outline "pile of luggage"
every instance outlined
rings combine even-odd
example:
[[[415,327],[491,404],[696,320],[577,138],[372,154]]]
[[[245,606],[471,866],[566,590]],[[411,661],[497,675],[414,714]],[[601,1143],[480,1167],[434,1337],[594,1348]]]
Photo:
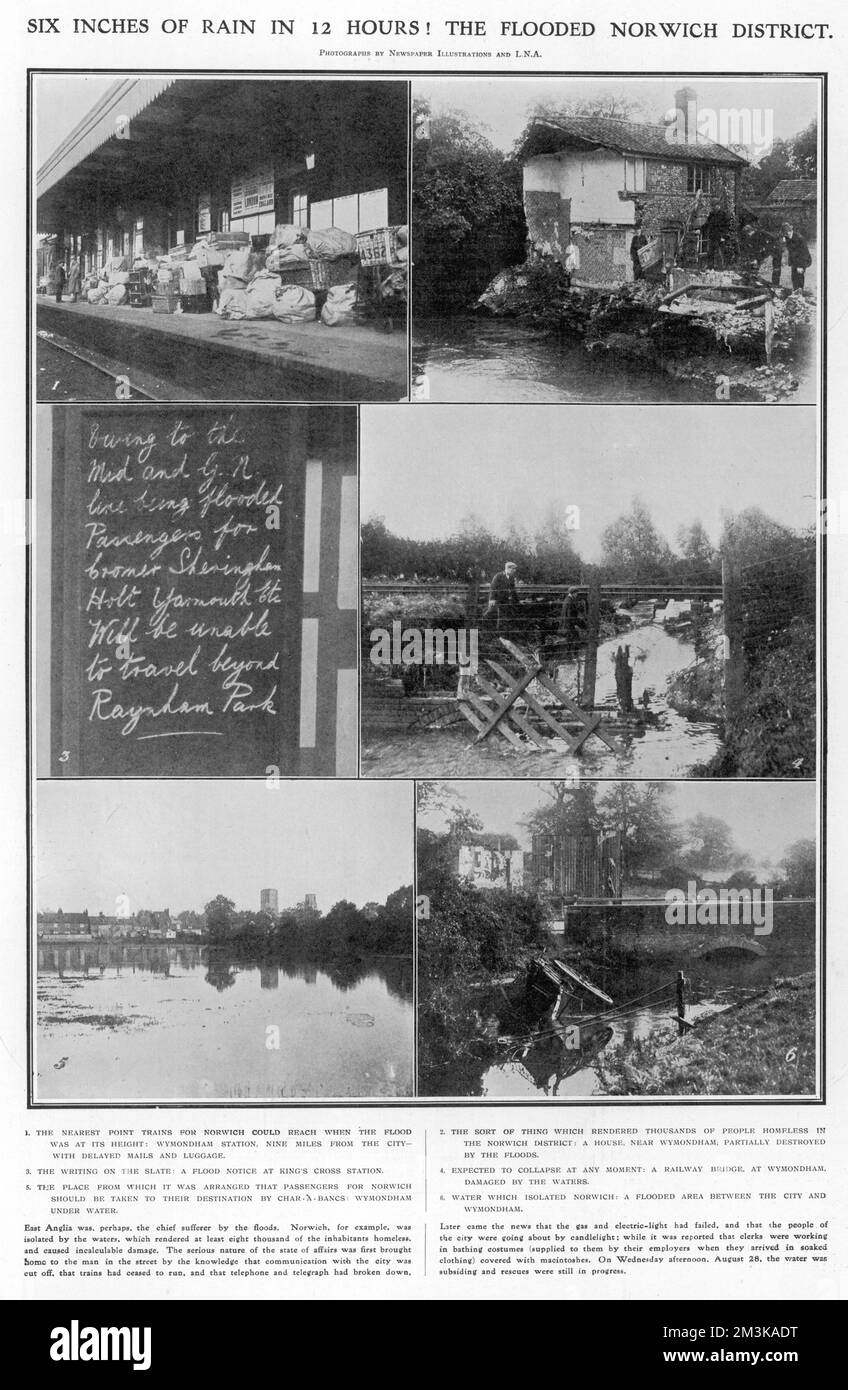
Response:
[[[126,303],[128,297],[128,287],[130,278],[129,265],[126,257],[113,257],[96,276],[89,277],[85,297],[89,303],[116,306]]]
[[[276,227],[263,251],[235,250],[229,253],[219,274],[220,295],[216,310],[222,317],[233,319],[273,319],[286,323],[320,321],[327,327],[352,319],[356,305],[359,263],[355,237],[340,228],[310,229],[282,224]]]
[[[313,229],[280,224],[269,237],[252,237],[244,231],[209,232],[192,244],[179,244],[154,260],[136,258],[132,272],[143,262],[149,278],[154,313],[216,312],[221,318],[235,320],[273,319],[283,323],[315,322],[332,327],[368,316],[375,293],[384,305],[395,299],[405,307],[407,270],[407,228],[395,227],[353,235],[340,228]],[[87,291],[90,303],[141,305],[141,296],[131,294],[131,270],[126,257],[111,260]]]

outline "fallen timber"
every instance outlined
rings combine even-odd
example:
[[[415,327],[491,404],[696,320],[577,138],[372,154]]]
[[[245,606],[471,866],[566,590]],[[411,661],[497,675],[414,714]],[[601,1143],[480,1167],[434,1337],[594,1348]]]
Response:
[[[479,744],[495,736],[495,741],[513,751],[524,752],[531,745],[545,750],[550,746],[551,735],[562,741],[567,757],[576,754],[590,737],[596,737],[615,754],[624,753],[623,747],[600,712],[582,707],[548,674],[543,663],[527,654],[507,638],[499,637],[499,642],[519,665],[518,674],[513,674],[492,657],[484,661],[492,675],[468,675],[461,678],[457,694],[457,706],[475,731],[474,743]],[[529,689],[533,685],[551,696],[553,704],[544,703]]]
[[[776,291],[769,287],[754,287],[746,284],[719,284],[693,282],[663,297],[659,305],[658,314],[708,323],[711,315],[723,316],[729,307],[738,313],[749,313],[753,318],[762,319],[764,356],[768,366],[772,364],[774,337],[774,320],[773,303]],[[729,346],[731,339],[727,336],[726,340]]]

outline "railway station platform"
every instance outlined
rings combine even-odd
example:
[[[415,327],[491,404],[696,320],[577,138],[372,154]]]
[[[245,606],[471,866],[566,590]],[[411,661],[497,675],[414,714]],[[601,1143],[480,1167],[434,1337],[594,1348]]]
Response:
[[[150,309],[61,302],[39,296],[36,302],[37,349],[50,344],[50,334],[114,364],[116,370],[126,369],[132,381],[134,369],[147,381],[157,379],[167,384],[161,399],[240,400],[327,402],[394,402],[404,399],[408,392],[406,332],[397,328],[391,333],[376,325],[325,327],[322,323],[286,324],[271,320],[222,320],[216,313],[157,315]],[[36,373],[38,399],[52,400],[44,375]],[[101,399],[115,399],[105,375]]]

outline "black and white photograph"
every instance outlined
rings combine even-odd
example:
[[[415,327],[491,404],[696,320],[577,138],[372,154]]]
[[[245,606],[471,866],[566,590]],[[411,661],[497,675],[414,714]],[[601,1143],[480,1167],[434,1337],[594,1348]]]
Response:
[[[423,412],[398,407],[363,415],[361,460],[362,680],[362,774],[371,777],[526,777],[576,775],[663,778],[811,778],[817,770],[817,461],[814,411],[716,410],[708,428],[698,407],[644,407],[624,411],[618,430],[601,431],[594,407],[435,406]]]
[[[543,402],[588,401],[810,403],[817,398],[816,322],[819,285],[819,80],[810,77],[676,78],[666,74],[652,78],[551,77],[479,80],[437,75],[418,78],[413,84],[412,309],[413,398],[418,401]]]
[[[412,1092],[413,797],[410,786],[195,781],[40,783],[36,811],[36,1098],[42,1102],[259,1101],[410,1096]]]
[[[39,776],[355,776],[357,771],[357,423],[355,406],[221,406],[123,404],[39,408],[37,483],[38,510],[36,584],[38,767]]]
[[[407,397],[407,193],[408,83],[391,81],[40,73],[33,79],[35,147],[34,266],[36,301],[35,389],[41,401],[158,400],[396,401]]]
[[[7,241],[22,233],[23,277],[7,276],[3,487],[1,493],[4,954],[1,1066],[8,1217],[0,1234],[0,1284],[33,1310],[38,1329],[18,1337],[38,1367],[88,1362],[197,1378],[281,1361],[264,1309],[292,1302],[560,1302],[581,1311],[567,1363],[593,1374],[613,1328],[613,1375],[699,1363],[795,1364],[814,1377],[827,1351],[807,1310],[838,1297],[845,1268],[848,1041],[835,860],[847,835],[838,791],[844,736],[831,712],[845,643],[845,422],[838,384],[848,336],[846,270],[837,249],[848,185],[833,174],[846,117],[848,30],[832,2],[800,16],[779,0],[772,14],[464,10],[283,9],[261,2],[247,13],[25,14],[2,49]],[[246,1337],[193,1338],[182,1305],[217,1302],[244,1310]]]
[[[419,782],[417,852],[418,1066],[420,1095],[518,1099],[814,1096],[818,1088],[816,788],[813,783],[553,782]]]

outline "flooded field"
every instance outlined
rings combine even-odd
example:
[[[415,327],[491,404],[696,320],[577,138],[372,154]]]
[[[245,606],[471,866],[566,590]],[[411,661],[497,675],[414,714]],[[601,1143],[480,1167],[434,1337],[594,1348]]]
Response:
[[[83,946],[47,945],[38,947],[36,1089],[38,1100],[206,1100],[400,1096],[412,1094],[412,961],[388,956],[320,968],[303,963],[237,960],[218,948],[184,946]]]
[[[696,765],[707,762],[719,751],[720,743],[714,723],[688,719],[671,708],[665,698],[669,679],[697,661],[693,642],[668,633],[660,624],[651,622],[602,643],[598,649],[596,704],[614,717],[616,710],[613,660],[618,646],[629,645],[633,679],[633,701],[638,707],[644,694],[656,719],[636,733],[615,732],[626,748],[624,755],[617,755],[596,739],[588,740],[579,752],[580,768],[587,775],[655,778],[688,776]],[[508,776],[540,777],[565,774],[571,765],[565,744],[552,738],[549,751],[529,746],[522,752],[504,751],[492,742],[474,746],[470,728],[464,724],[441,729],[425,728],[411,733],[390,731],[369,738],[367,704],[364,711],[363,775],[374,777],[423,776],[501,777]],[[567,693],[576,692],[576,672],[573,664],[560,667],[557,679]]]

